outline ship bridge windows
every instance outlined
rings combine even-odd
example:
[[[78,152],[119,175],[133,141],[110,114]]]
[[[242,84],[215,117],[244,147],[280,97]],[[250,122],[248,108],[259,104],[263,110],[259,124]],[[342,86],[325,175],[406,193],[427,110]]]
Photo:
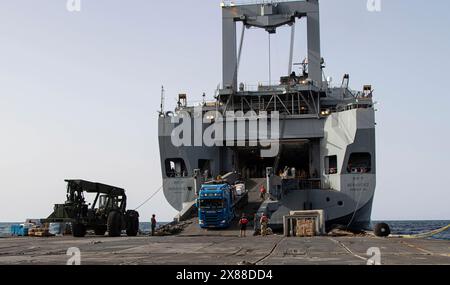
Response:
[[[337,156],[335,155],[331,156],[329,156],[325,157],[325,174],[328,175],[336,174],[338,173],[337,160]]]
[[[166,159],[165,164],[166,176],[171,178],[180,177],[186,177],[188,174],[186,166],[184,160],[180,158],[173,158],[171,159]]]
[[[372,169],[371,165],[371,154],[369,153],[352,153],[350,156],[348,163],[347,168],[348,173],[354,173],[352,174],[361,173],[370,173]]]

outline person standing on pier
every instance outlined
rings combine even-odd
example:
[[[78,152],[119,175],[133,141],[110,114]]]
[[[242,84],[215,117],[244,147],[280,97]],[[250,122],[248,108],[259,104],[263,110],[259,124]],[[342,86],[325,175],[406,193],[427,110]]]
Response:
[[[268,225],[269,221],[268,216],[267,218],[266,214],[263,214],[260,220],[261,230],[261,234],[262,236],[266,236],[267,234]]]
[[[264,202],[266,198],[266,195],[267,191],[263,184],[261,184],[260,189],[260,197],[262,202]]]
[[[153,214],[151,220],[151,236],[154,236],[155,234],[156,227],[157,223],[155,214]]]
[[[246,237],[246,232],[247,226],[249,222],[249,220],[247,219],[245,214],[242,214],[242,217],[239,222],[240,228],[240,237],[243,238],[241,237]]]

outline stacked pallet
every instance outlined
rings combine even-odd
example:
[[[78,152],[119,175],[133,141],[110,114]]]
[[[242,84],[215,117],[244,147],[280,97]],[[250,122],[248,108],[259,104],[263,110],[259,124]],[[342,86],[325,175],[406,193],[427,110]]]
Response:
[[[31,237],[49,237],[54,236],[54,235],[50,233],[50,231],[48,227],[44,227],[34,226],[33,227],[29,229],[28,234]]]
[[[301,237],[312,237],[316,235],[316,227],[315,220],[313,219],[299,219],[297,220],[296,231],[296,236]]]

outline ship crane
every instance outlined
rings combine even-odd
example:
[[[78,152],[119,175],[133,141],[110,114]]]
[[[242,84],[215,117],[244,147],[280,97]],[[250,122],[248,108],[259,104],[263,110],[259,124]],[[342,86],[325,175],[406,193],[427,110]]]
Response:
[[[235,93],[238,89],[238,70],[241,59],[241,55],[245,28],[258,28],[266,30],[270,34],[276,33],[277,28],[287,25],[291,27],[291,41],[288,71],[292,71],[292,64],[295,36],[295,24],[298,19],[306,17],[308,44],[308,78],[316,87],[321,88],[322,82],[322,76],[320,44],[319,7],[318,0],[311,0],[309,1],[302,1],[290,2],[230,5],[223,4],[223,24],[222,28],[223,44],[223,89],[225,93]],[[238,22],[242,22],[243,26],[241,37],[241,42],[237,44],[237,35],[236,26]]]

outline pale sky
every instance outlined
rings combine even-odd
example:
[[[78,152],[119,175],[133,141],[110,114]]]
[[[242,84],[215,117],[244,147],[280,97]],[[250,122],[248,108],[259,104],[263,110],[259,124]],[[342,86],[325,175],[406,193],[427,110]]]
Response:
[[[66,0],[0,0],[0,221],[22,221],[27,218],[43,218],[50,214],[54,204],[65,202],[65,178],[79,178],[120,186],[127,190],[130,208],[137,206],[154,192],[161,184],[157,124],[161,84],[167,91],[167,106],[174,107],[177,93],[187,93],[191,101],[199,101],[204,91],[210,99],[221,78],[221,17],[220,0],[173,0],[159,1],[137,0],[82,0],[82,12],[71,13],[66,10]],[[322,55],[327,63],[326,74],[339,84],[344,73],[350,73],[350,86],[360,90],[364,84],[373,84],[377,106],[377,188],[373,212],[373,220],[422,219],[450,219],[450,192],[447,179],[450,161],[448,148],[450,113],[450,96],[447,91],[450,42],[450,1],[438,0],[427,3],[417,0],[382,0],[381,12],[368,12],[365,0],[321,0]],[[251,84],[267,80],[267,36],[264,32],[252,30],[246,34],[239,80]],[[289,29],[284,29],[272,38],[272,79],[286,74],[289,48]],[[141,210],[141,220],[148,220],[154,212],[161,221],[171,221],[176,213],[160,193]],[[305,55],[304,29],[298,24],[295,56],[298,63]]]

